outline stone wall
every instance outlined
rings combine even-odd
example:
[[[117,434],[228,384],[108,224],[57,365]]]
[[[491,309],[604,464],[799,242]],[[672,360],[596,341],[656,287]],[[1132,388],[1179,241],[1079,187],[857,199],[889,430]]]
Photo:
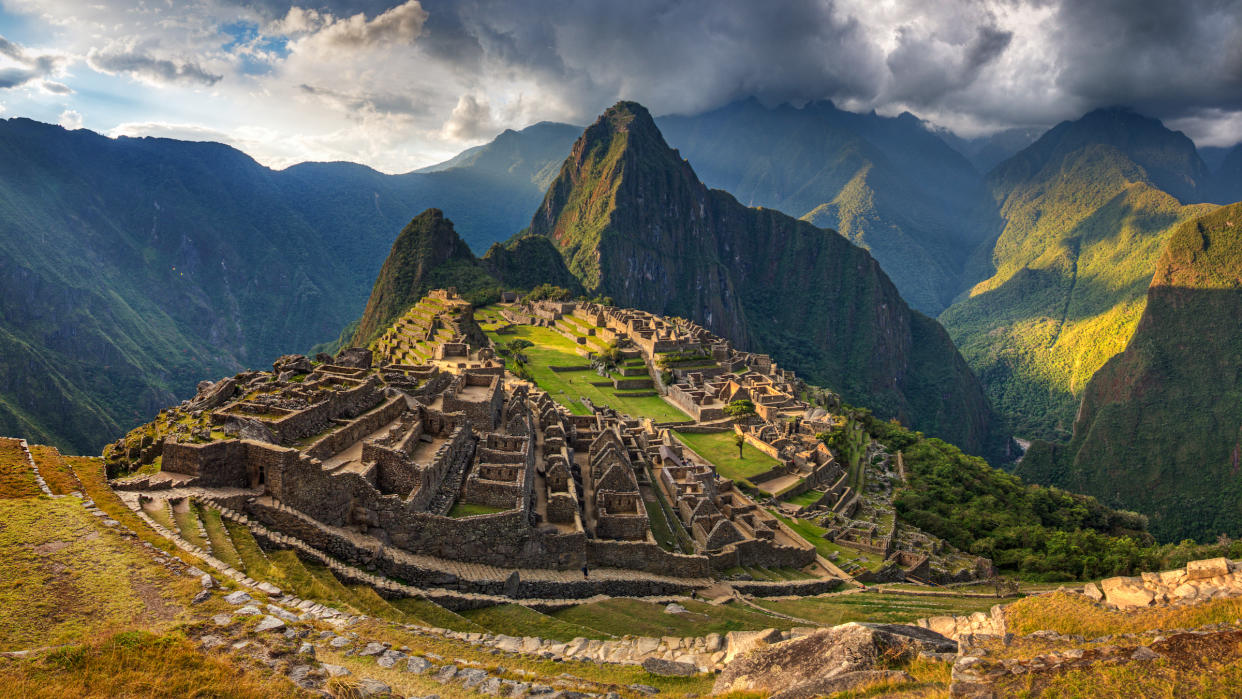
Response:
[[[586,549],[587,559],[591,565],[598,567],[628,568],[652,573],[677,577],[708,577],[712,571],[708,557],[670,553],[652,542],[612,541],[593,539],[586,541]]]
[[[386,402],[378,408],[364,414],[338,429],[320,439],[304,452],[309,458],[326,459],[344,450],[364,437],[396,419],[407,407],[405,397],[397,396]]]
[[[1189,562],[1184,568],[1160,572],[1147,572],[1138,577],[1115,577],[1102,580],[1098,588],[1093,584],[1088,584],[1084,589],[1084,594],[1093,599],[1101,600],[1110,606],[1122,609],[1130,609],[1165,604],[1184,604],[1213,599],[1242,595],[1242,563],[1232,562],[1223,557]]]

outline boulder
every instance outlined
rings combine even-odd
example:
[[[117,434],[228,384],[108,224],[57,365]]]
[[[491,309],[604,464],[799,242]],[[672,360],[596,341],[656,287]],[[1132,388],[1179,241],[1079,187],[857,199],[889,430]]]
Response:
[[[1186,576],[1187,580],[1198,580],[1220,576],[1228,575],[1230,571],[1228,559],[1221,557],[1189,562],[1186,566]]]
[[[887,683],[913,682],[914,678],[904,671],[884,670],[863,670],[841,674],[835,677],[812,680],[772,694],[770,699],[813,699],[856,689],[868,685]]]
[[[1102,600],[1104,596],[1100,589],[1093,583],[1087,583],[1083,589],[1083,595],[1094,601],[1098,602]]]
[[[370,678],[364,678],[359,681],[355,688],[358,696],[364,699],[372,697],[386,697],[391,695],[392,691],[391,687],[382,681]]]
[[[727,653],[724,662],[730,662],[737,657],[754,649],[773,643],[780,642],[782,638],[780,632],[772,628],[759,631],[730,631],[726,636]]]
[[[871,670],[913,659],[921,652],[948,653],[957,651],[957,643],[936,632],[916,626],[889,624],[849,623],[840,626],[820,630],[811,635],[753,650],[735,659],[725,667],[715,682],[713,693],[723,693],[733,691],[786,691],[807,683],[838,677],[850,673]]]
[[[1155,596],[1153,592],[1145,588],[1140,578],[1114,577],[1102,580],[1100,586],[1108,603],[1120,608],[1133,608],[1149,606],[1153,603]]]
[[[295,375],[306,374],[312,372],[314,368],[309,358],[303,355],[293,354],[280,356],[273,364],[273,373],[278,375],[289,372]]]
[[[254,628],[258,632],[283,630],[286,625],[283,620],[274,616],[268,615]]]
[[[198,393],[188,404],[187,409],[192,411],[201,410],[210,410],[222,405],[233,397],[237,389],[237,382],[234,378],[230,377],[214,383],[204,381],[198,384]]]
[[[372,364],[372,351],[365,348],[357,347],[350,347],[341,350],[337,355],[333,363],[339,366],[354,368],[367,369],[371,368]]]
[[[646,671],[654,675],[679,677],[682,676],[691,676],[698,673],[697,667],[693,664],[662,659],[653,657],[649,657],[643,661],[642,666]]]

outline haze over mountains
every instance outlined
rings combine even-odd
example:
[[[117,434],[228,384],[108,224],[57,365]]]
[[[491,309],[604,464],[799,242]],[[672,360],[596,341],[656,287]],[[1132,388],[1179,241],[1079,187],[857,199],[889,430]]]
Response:
[[[1039,136],[1020,130],[972,141],[946,137],[910,115],[852,114],[825,103],[767,108],[751,99],[699,115],[650,118],[639,105],[625,106],[587,129],[549,122],[510,132],[441,164],[401,176],[346,163],[314,163],[273,172],[225,145],[150,139],[113,139],[18,119],[0,122],[0,146],[9,165],[0,172],[0,430],[90,453],[152,412],[192,392],[194,383],[330,340],[365,313],[376,327],[422,289],[453,282],[481,293],[549,281],[661,313],[689,316],[857,402],[978,452],[998,453],[1005,434],[1062,441],[1101,422],[1074,417],[1097,372],[1125,349],[1153,297],[1148,290],[1158,262],[1178,227],[1242,197],[1242,146],[1212,151],[1210,167],[1187,138],[1123,108],[1097,111]],[[1094,450],[1076,435],[1073,479],[1063,467],[1031,468],[1031,478],[1088,489],[1112,506],[1153,506],[1099,485],[1089,473],[1118,473],[1119,452]],[[431,254],[418,281],[389,279],[393,295],[373,310],[366,301],[385,255],[402,251]],[[434,206],[453,227],[405,227],[416,213]],[[1198,431],[1211,446],[1240,425],[1220,426]]]

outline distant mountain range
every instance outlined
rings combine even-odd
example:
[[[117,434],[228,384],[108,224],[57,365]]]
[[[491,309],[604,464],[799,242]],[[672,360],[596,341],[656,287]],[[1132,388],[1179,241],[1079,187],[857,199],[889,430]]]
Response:
[[[1100,110],[1040,134],[1021,129],[975,140],[958,139],[908,115],[852,114],[825,103],[768,108],[751,99],[699,115],[657,117],[638,137],[615,154],[595,153],[590,129],[548,122],[505,133],[444,163],[403,175],[387,175],[350,163],[311,163],[273,172],[225,145],[152,139],[113,139],[15,118],[0,125],[0,430],[90,453],[160,407],[192,393],[195,382],[335,338],[349,322],[396,312],[417,287],[441,284],[446,260],[464,289],[528,288],[544,281],[614,296],[619,302],[694,318],[859,401],[980,451],[995,447],[1002,423],[1019,436],[1073,444],[1078,471],[1116,472],[1115,453],[1086,448],[1081,400],[1100,370],[1127,349],[1153,297],[1147,288],[1175,230],[1242,196],[1242,147],[1202,150],[1156,121],[1122,109]],[[391,235],[432,206],[453,222],[452,245],[416,280],[389,279],[392,295],[375,309],[366,302],[385,256],[401,252]],[[942,330],[916,310],[938,316],[980,382],[961,367]],[[1060,466],[1041,469],[1025,461],[1035,478],[1063,483]],[[1093,490],[1110,505],[1131,506],[1125,495]],[[805,316],[779,304],[788,298],[807,299]],[[365,328],[351,326],[344,338],[366,336]]]

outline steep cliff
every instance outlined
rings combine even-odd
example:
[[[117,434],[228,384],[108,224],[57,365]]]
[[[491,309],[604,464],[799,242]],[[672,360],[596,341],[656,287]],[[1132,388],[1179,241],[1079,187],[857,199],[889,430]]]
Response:
[[[1242,204],[1233,204],[1181,225],[1168,240],[1148,292],[1145,310],[1127,347],[1096,373],[1085,389],[1070,444],[1063,447],[1038,446],[1021,465],[1021,473],[1028,478],[1096,495],[1104,502],[1151,515],[1151,531],[1165,541],[1193,537],[1205,540],[1242,531],[1242,481],[1239,477],[1242,449]]]
[[[644,107],[623,101],[610,109],[579,138],[532,221],[530,231],[553,240],[588,293],[612,296],[617,304],[693,319],[745,348],[768,353],[809,380],[832,387],[849,400],[952,441],[975,453],[998,454],[1005,441],[979,384],[938,323],[910,309],[873,257],[841,236],[773,210],[747,208],[727,193],[706,188],[678,152],[669,148]]]

